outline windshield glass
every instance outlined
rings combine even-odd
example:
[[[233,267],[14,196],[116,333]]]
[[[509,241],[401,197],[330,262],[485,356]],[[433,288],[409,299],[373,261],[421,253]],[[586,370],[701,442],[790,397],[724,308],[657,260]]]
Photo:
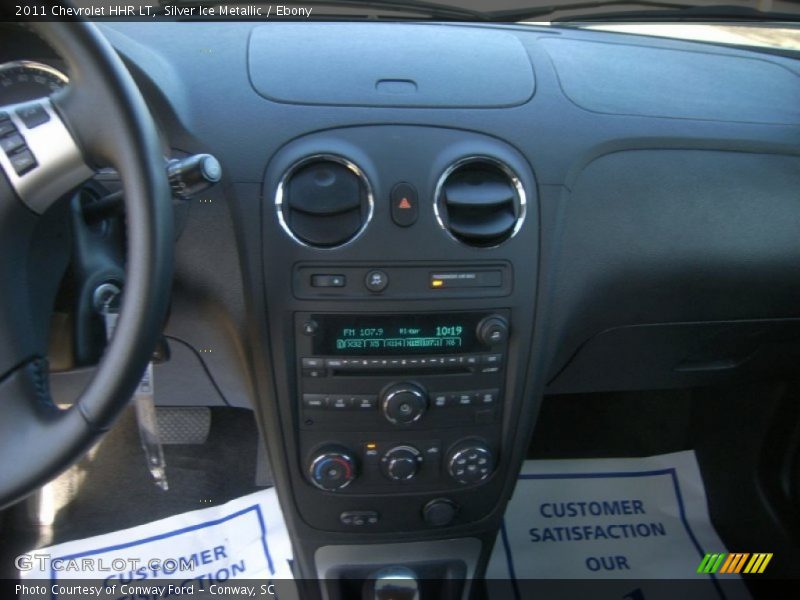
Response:
[[[608,23],[585,26],[588,28],[642,35],[668,37],[714,43],[777,48],[800,51],[800,29],[776,24],[730,25],[724,24],[676,23]]]

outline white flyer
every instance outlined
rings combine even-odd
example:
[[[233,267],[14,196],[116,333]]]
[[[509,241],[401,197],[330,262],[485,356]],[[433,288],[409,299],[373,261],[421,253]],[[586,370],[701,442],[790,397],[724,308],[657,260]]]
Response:
[[[704,597],[714,597],[721,578],[725,578],[725,591],[720,597],[749,597],[739,575],[698,572],[707,554],[726,554],[727,550],[711,524],[701,475],[693,451],[641,458],[554,460],[525,461],[488,568],[487,578],[517,580],[652,580],[652,585],[647,594],[638,589],[635,597],[660,598],[658,580],[701,580],[709,584],[692,586]],[[622,598],[630,585],[621,581],[617,591],[608,596]],[[729,579],[738,579],[733,596]],[[602,590],[614,590],[614,585],[604,584]]]
[[[107,600],[136,597],[189,597],[235,589],[237,580],[255,586],[256,595],[277,596],[277,589],[291,590],[281,594],[280,598],[292,598],[293,586],[279,581],[291,579],[292,548],[274,489],[266,489],[236,499],[222,505],[184,513],[132,528],[34,550],[16,558],[22,583],[47,581],[48,596],[71,595],[70,583],[80,580],[102,588],[102,597]]]

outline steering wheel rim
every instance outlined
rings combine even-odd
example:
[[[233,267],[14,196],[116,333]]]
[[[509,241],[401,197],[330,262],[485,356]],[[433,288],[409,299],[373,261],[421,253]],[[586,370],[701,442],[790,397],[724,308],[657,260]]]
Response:
[[[0,161],[0,257],[0,288],[9,291],[0,298],[0,509],[20,499],[62,471],[80,457],[112,423],[131,398],[155,347],[168,306],[173,264],[173,220],[171,196],[156,127],[138,88],[117,54],[94,25],[87,22],[39,22],[26,25],[52,47],[67,64],[71,77],[70,86],[50,99],[36,101],[49,116],[47,123],[28,128],[22,114],[35,103],[0,108],[0,113],[13,123],[26,141],[38,163],[30,172],[18,175],[4,155]],[[115,331],[91,381],[72,407],[63,411],[53,404],[47,384],[46,340],[35,334],[43,316],[31,308],[32,273],[27,259],[39,216],[52,202],[91,175],[94,169],[109,166],[118,170],[124,192],[126,214],[127,256],[121,308]],[[51,152],[54,145],[59,145],[59,153]]]

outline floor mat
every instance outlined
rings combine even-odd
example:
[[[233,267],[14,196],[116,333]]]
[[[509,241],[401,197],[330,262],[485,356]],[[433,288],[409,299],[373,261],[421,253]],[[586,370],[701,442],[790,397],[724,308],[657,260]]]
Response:
[[[28,507],[22,502],[6,515],[0,541],[0,577],[13,577],[12,561],[7,559],[31,548],[46,546],[132,527],[189,511],[215,506],[256,491],[255,479],[258,432],[252,411],[241,409],[213,408],[211,429],[205,444],[183,445],[169,445],[164,447],[169,490],[165,492],[157,487],[147,468],[133,409],[128,408],[111,430],[76,464],[51,483],[49,492],[57,513],[53,527],[37,527],[30,524],[27,515]]]
[[[748,598],[745,586],[727,582],[740,577],[724,571],[747,568],[752,557],[734,559],[727,551],[710,522],[702,479],[693,451],[686,451],[644,458],[549,460],[526,461],[507,511],[486,577],[511,580],[636,580],[640,583],[638,597],[659,598],[663,580],[706,580],[707,586],[693,586],[702,597]],[[621,581],[618,587],[604,586],[610,597],[628,597],[629,584]],[[651,589],[641,590],[643,580],[652,580]],[[723,577],[726,581],[724,595],[718,584]]]

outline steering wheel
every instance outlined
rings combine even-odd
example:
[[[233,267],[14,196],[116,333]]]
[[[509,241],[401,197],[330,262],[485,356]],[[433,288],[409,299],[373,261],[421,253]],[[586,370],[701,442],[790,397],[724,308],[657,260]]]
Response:
[[[84,22],[44,22],[27,24],[66,61],[70,75],[70,86],[50,98],[0,108],[0,129],[12,136],[15,129],[25,143],[11,152],[0,151],[0,508],[10,505],[42,485],[78,459],[111,424],[131,398],[156,345],[168,305],[173,266],[172,203],[156,127],[139,90],[119,57],[94,25]],[[90,177],[95,169],[111,166],[118,171],[123,187],[126,216],[127,255],[121,308],[115,331],[93,377],[77,401],[65,411],[53,404],[48,387],[46,330],[51,308],[40,310],[41,273],[32,268],[36,226],[52,203]]]

